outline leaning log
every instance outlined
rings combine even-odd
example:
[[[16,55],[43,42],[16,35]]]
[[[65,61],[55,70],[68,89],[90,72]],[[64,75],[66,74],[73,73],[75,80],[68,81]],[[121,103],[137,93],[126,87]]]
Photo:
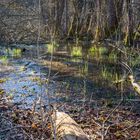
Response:
[[[67,114],[63,112],[55,111],[52,115],[52,120],[55,128],[57,140],[89,140],[87,136],[76,122]]]

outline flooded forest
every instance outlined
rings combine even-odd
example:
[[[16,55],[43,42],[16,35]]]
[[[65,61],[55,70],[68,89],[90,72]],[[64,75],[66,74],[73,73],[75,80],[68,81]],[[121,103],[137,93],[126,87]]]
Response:
[[[0,140],[140,140],[140,0],[0,0]]]

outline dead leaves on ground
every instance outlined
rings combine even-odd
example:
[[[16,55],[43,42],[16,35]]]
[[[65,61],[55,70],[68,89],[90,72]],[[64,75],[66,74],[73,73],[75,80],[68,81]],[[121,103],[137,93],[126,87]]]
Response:
[[[109,118],[107,119],[108,115],[109,115],[113,108],[99,107],[101,108],[92,108],[86,105],[84,106],[73,104],[74,105],[63,104],[63,110],[66,110],[75,121],[81,126],[85,133],[86,133],[90,136],[91,140],[95,140],[93,139],[99,140],[101,139],[101,135],[104,135],[104,139],[107,140],[129,140],[127,139],[133,140],[131,139],[136,140],[140,139],[140,114],[133,113],[130,108],[130,107],[125,106],[120,106],[115,110],[111,114]],[[45,139],[49,139],[51,135],[51,125],[48,118],[50,117],[49,113],[43,112],[46,113],[46,114],[43,119],[40,112],[33,112],[29,109],[25,110],[18,109],[17,107],[14,107],[10,109],[5,105],[1,106],[3,108],[7,107],[6,108],[5,110],[9,110],[6,112],[7,117],[11,119],[14,124],[21,126],[26,133],[31,136],[35,139],[38,139],[44,137]],[[59,105],[59,108],[61,108],[61,105]]]
[[[66,106],[67,110],[69,109],[69,111],[71,115],[75,120],[78,124],[80,124],[85,133],[86,133],[90,136],[91,140],[101,140],[102,135],[104,135],[104,139],[107,140],[136,140],[140,139],[140,114],[133,113],[133,111],[131,111],[131,107],[127,107],[120,106],[115,110],[111,114],[112,109],[114,108],[107,108],[103,107],[97,108],[92,108],[87,106],[86,105],[84,110],[81,106],[79,106],[77,108],[77,112],[74,104],[73,106],[69,107]],[[110,114],[111,112],[109,119],[108,116]],[[74,110],[76,111],[71,111]],[[81,110],[83,111],[78,111]]]
[[[14,106],[8,110],[3,110],[2,115],[3,113],[5,117],[9,120],[11,120],[11,123],[13,123],[15,127],[17,126],[23,129],[26,136],[27,134],[28,136],[27,140],[28,139],[31,139],[28,137],[32,137],[34,139],[39,139],[43,138],[44,139],[48,139],[50,137],[51,131],[50,133],[50,128],[48,128],[49,124],[48,117],[46,114],[46,118],[44,122],[42,119],[42,115],[41,117],[40,113],[36,112],[31,112],[33,111],[29,109],[25,110],[19,109],[15,106]]]

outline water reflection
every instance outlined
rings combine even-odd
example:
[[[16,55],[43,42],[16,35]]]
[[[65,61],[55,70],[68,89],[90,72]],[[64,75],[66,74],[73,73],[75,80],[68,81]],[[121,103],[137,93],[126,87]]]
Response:
[[[4,86],[8,91],[13,88],[17,88],[13,85],[16,83],[9,85],[13,81],[17,81],[14,78],[21,79],[21,81],[17,83],[19,88],[24,87],[23,85],[30,83],[31,81],[29,78],[25,80],[23,78],[27,72],[31,73],[32,72],[35,74],[39,73],[39,74],[45,76],[43,77],[47,79],[48,69],[50,66],[50,61],[51,53],[53,53],[53,61],[51,64],[51,70],[52,68],[51,76],[54,82],[50,88],[51,94],[55,95],[54,94],[54,89],[58,92],[56,93],[58,101],[59,97],[57,96],[64,92],[65,97],[70,97],[75,95],[79,95],[79,97],[85,97],[87,94],[87,98],[92,95],[95,97],[103,97],[108,96],[106,97],[120,96],[116,93],[123,88],[122,87],[114,85],[113,82],[121,79],[123,72],[121,67],[118,62],[120,58],[117,52],[112,49],[108,49],[108,46],[105,46],[102,44],[58,44],[55,42],[49,44],[41,45],[39,49],[41,54],[39,54],[41,59],[37,59],[37,49],[35,46],[31,48],[24,52],[21,50],[24,48],[13,48],[11,49],[7,48],[3,48],[4,52],[6,52],[6,55],[4,55],[0,58],[0,62],[7,63],[9,59],[7,56],[10,55],[20,59],[19,60],[13,59],[14,65],[20,65],[20,75],[24,74],[23,75],[22,79],[16,73],[14,77],[13,74],[10,74],[12,81],[7,81]],[[34,89],[39,93],[40,86],[37,86],[36,82],[32,81],[34,85]],[[24,94],[32,90],[32,89],[28,88],[29,90],[22,88]],[[34,62],[33,58],[36,58],[36,62]],[[43,92],[45,92],[45,87],[43,87]],[[16,93],[21,92],[20,90],[17,90]],[[24,59],[24,62],[20,61]],[[55,88],[58,86],[60,88]],[[9,89],[6,87],[11,87]],[[55,82],[55,87],[54,85]]]

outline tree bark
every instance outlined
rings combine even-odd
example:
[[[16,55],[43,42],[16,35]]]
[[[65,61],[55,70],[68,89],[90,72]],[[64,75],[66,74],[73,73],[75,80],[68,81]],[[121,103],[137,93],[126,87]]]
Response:
[[[67,114],[63,112],[54,111],[54,114],[53,112],[52,118],[56,132],[56,135],[58,139],[63,140],[89,140],[87,136],[76,122]]]

